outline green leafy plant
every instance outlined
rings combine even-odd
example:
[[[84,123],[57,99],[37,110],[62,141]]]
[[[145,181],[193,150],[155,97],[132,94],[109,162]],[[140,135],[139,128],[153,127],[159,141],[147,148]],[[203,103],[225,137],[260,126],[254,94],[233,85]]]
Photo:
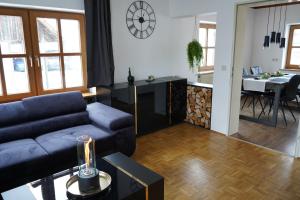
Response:
[[[270,73],[263,73],[260,77],[260,79],[269,79],[271,77]]]
[[[203,57],[203,52],[201,44],[196,40],[194,39],[193,41],[188,44],[187,49],[187,54],[189,66],[191,68],[197,67],[199,66],[201,61]]]

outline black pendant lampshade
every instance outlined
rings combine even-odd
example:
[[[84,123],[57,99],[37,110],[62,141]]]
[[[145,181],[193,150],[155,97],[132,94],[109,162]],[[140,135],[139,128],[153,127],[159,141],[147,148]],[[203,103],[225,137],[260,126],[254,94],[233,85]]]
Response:
[[[276,44],[280,44],[281,40],[281,34],[280,30],[281,26],[281,19],[282,9],[282,5],[280,8],[280,15],[278,27],[278,32],[276,34]]]
[[[275,43],[276,39],[276,32],[274,31],[271,32],[271,37],[270,41],[271,43]]]
[[[276,13],[276,6],[274,9],[273,25],[273,31],[271,33],[271,37],[270,41],[271,43],[275,43],[276,41],[276,36],[275,27]]]
[[[265,48],[270,46],[270,36],[268,35],[266,35],[264,39],[264,42],[263,47]]]
[[[269,25],[270,11],[270,7],[268,10],[268,16],[267,29],[267,33],[265,37],[264,36],[264,40],[263,47],[266,48],[270,46],[270,36],[267,34],[269,33],[268,30]]]
[[[282,33],[278,32],[276,34],[276,42],[278,45],[281,41],[281,34]]]
[[[286,43],[285,32],[286,18],[287,11],[287,7],[286,5],[285,12],[284,20],[283,29],[283,36],[280,41],[280,46],[278,47],[282,48],[285,48]]]
[[[285,48],[286,38],[282,37],[284,38],[281,38],[280,44],[280,48]]]

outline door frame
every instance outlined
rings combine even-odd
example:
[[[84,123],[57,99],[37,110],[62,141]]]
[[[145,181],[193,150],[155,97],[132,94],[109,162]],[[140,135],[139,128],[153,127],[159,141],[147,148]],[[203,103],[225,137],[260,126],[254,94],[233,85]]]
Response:
[[[238,7],[241,6],[256,3],[271,2],[273,1],[267,0],[250,0],[244,3],[236,3],[235,6],[235,22],[234,43],[233,60],[232,64],[233,66],[232,70],[231,85],[230,106],[229,126],[228,131],[228,136],[230,136],[238,132],[240,118],[239,120],[240,110],[235,108],[240,108],[241,89],[237,90],[236,88],[237,86],[242,84],[242,66],[240,66],[236,65],[236,58],[238,57],[239,51],[237,51],[237,47],[239,43],[244,41],[242,41],[238,40],[238,29],[237,31],[238,25]],[[300,124],[299,122],[298,129],[296,143],[295,152],[294,157],[296,158],[300,157]],[[238,103],[239,106],[237,106],[237,101]]]

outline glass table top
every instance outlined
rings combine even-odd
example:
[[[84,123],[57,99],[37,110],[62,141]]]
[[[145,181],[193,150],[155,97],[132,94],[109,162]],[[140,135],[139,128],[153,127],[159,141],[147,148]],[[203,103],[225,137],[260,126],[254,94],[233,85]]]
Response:
[[[95,199],[115,200],[124,199],[146,199],[146,188],[135,179],[123,170],[114,166],[102,158],[97,157],[97,168],[101,171],[103,171],[107,173],[111,176],[112,180],[110,188],[101,198],[92,198]],[[27,184],[11,190],[5,192],[1,194],[4,200],[64,200],[68,199],[66,192],[66,183],[71,176],[70,172],[71,171],[67,170],[54,175],[54,193],[51,189],[51,184],[45,184],[46,188],[49,186],[51,192],[42,192],[41,185],[37,184],[34,188],[32,183]]]

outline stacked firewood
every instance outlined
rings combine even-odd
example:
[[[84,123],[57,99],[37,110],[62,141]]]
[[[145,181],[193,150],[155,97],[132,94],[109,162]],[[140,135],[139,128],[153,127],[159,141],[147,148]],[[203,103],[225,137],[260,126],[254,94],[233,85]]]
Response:
[[[212,90],[211,88],[207,88],[196,86],[188,86],[187,89],[187,114],[186,121],[192,124],[200,126],[205,128],[210,129],[211,112],[212,98]]]

